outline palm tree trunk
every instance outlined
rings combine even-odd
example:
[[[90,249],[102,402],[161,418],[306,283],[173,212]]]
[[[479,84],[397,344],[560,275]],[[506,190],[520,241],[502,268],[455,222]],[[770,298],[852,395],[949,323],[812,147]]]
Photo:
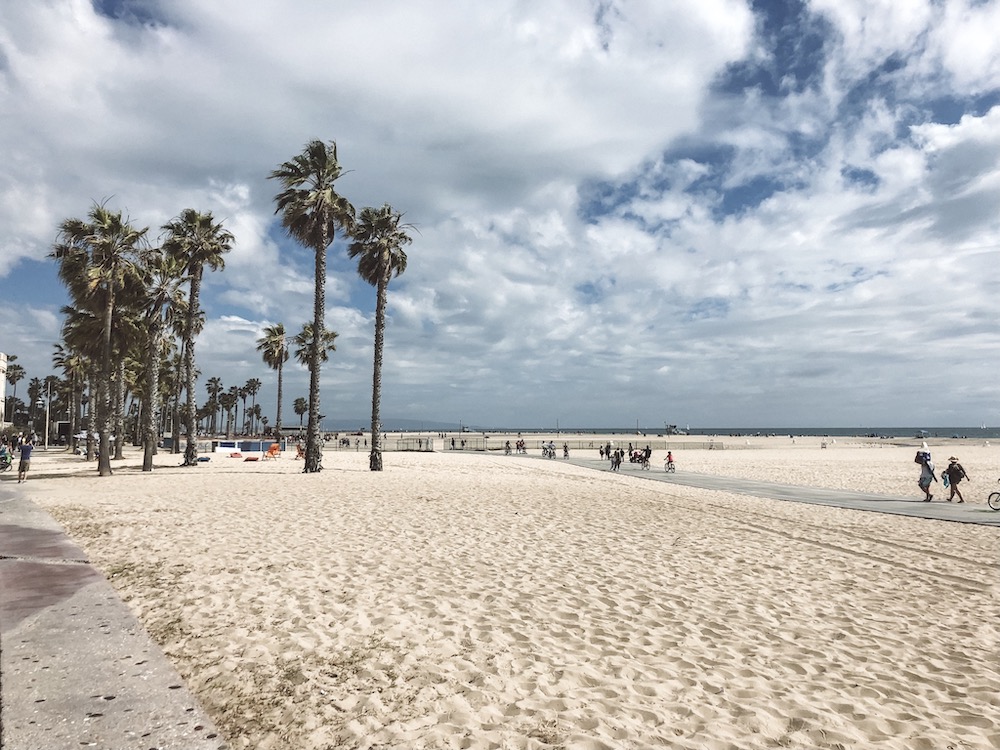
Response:
[[[125,389],[125,362],[124,357],[119,357],[117,363],[114,392],[114,433],[116,437],[114,459],[119,460],[123,459],[123,453],[125,440],[124,433],[124,411]]]
[[[283,361],[279,355],[277,371],[277,397],[275,433],[276,439],[281,440],[282,413],[283,387]]]
[[[70,402],[69,415],[69,436],[67,450],[74,453],[77,443],[76,438],[79,412],[80,396],[77,384],[77,374],[74,370],[69,376],[70,384],[69,398]]]
[[[315,253],[315,263],[313,336],[310,348],[309,359],[310,378],[306,452],[304,470],[305,474],[322,470],[321,462],[322,449],[319,432],[320,386],[320,355],[322,336],[324,330],[326,263],[327,237],[321,238],[321,244]]]
[[[159,415],[159,411],[157,407],[159,403],[159,356],[161,344],[162,328],[162,321],[158,313],[152,321],[146,361],[146,376],[147,382],[144,408],[142,414],[143,471],[148,472],[153,470],[153,457],[155,453],[157,441],[157,426]]]
[[[199,266],[192,269],[188,309],[188,318],[186,328],[185,370],[186,388],[186,409],[185,418],[187,434],[183,466],[197,466],[197,430],[196,425],[197,413],[195,387],[195,359],[194,328],[199,310],[199,304],[201,273],[202,268]]]
[[[171,412],[171,443],[172,441],[171,453],[176,454],[181,452],[179,437],[181,393],[185,382],[184,373],[184,353],[186,350],[185,337],[182,336],[181,348],[182,348],[181,356],[176,359],[176,368],[174,388],[172,397]]]
[[[383,471],[381,440],[380,407],[381,383],[381,376],[384,341],[385,315],[388,270],[386,268],[380,276],[377,288],[377,297],[375,327],[371,432],[370,471]]]
[[[114,297],[109,285],[106,291],[107,298],[105,303],[101,366],[101,370],[97,385],[96,404],[96,415],[99,437],[98,460],[98,471],[100,476],[112,476],[110,460],[110,399],[109,388],[112,375],[112,351],[111,340],[114,305]]]

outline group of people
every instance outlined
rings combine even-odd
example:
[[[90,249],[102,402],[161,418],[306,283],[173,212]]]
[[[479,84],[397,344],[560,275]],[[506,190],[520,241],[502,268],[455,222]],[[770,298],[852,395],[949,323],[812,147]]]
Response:
[[[17,450],[19,454],[18,477],[18,483],[26,481],[28,471],[30,467],[30,461],[35,441],[34,435],[16,435],[9,440],[5,436],[0,443],[0,458],[5,464],[13,460],[13,452]]]
[[[963,480],[971,481],[957,457],[951,455],[948,466],[942,473],[942,480],[945,487],[950,489],[950,495],[946,501],[951,502],[958,496],[957,503],[964,503],[964,499],[958,487]],[[939,481],[935,472],[935,467],[930,452],[924,443],[922,450],[918,451],[915,458],[915,462],[921,465],[921,471],[918,480],[918,485],[925,494],[924,502],[931,502],[934,496],[930,490],[931,483]]]
[[[517,454],[527,454],[526,444],[523,439],[519,438],[514,445],[514,452]],[[510,455],[512,451],[512,446],[510,440],[507,440],[505,444],[505,454]],[[453,442],[453,449],[454,447],[454,439]]]

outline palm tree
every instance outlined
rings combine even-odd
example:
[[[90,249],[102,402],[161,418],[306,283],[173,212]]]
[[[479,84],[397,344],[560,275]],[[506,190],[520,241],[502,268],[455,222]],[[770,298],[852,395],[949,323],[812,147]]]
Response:
[[[264,328],[262,337],[257,340],[257,350],[262,353],[263,361],[272,369],[277,370],[277,405],[275,425],[275,436],[279,441],[281,437],[281,428],[283,389],[283,365],[289,358],[289,354],[284,327],[281,322]]]
[[[8,357],[7,380],[13,387],[12,395],[9,397],[11,405],[10,414],[10,421],[13,422],[16,408],[16,391],[17,383],[26,376],[26,372],[22,365],[10,363],[12,360],[16,359],[16,355]]]
[[[313,353],[313,324],[305,323],[301,331],[291,338],[291,343],[295,345],[295,352],[296,361],[303,365],[308,367]],[[324,329],[319,342],[318,353],[320,362],[325,364],[328,360],[330,353],[336,351],[335,341],[339,334],[337,332]]]
[[[98,468],[100,476],[111,476],[110,455],[111,405],[109,390],[114,374],[113,331],[117,324],[117,296],[131,277],[138,275],[137,260],[144,246],[147,228],[137,229],[119,212],[112,212],[103,205],[95,204],[88,215],[89,221],[69,218],[61,223],[58,239],[51,256],[59,260],[59,276],[81,306],[96,313],[100,308],[102,325],[100,364],[95,401],[97,426],[99,435]]]
[[[35,377],[30,379],[28,387],[29,415],[29,432],[37,434],[39,431],[36,411],[41,403],[41,396],[44,388],[43,381],[39,378]]]
[[[80,415],[80,403],[86,371],[86,362],[81,354],[62,344],[55,344],[52,362],[54,367],[63,371],[68,390],[67,406],[69,417],[69,438],[67,450],[75,451],[76,436]]]
[[[236,405],[238,396],[236,392],[237,390],[234,385],[227,392],[220,394],[219,399],[221,408],[226,412],[226,434],[227,438],[231,436],[231,426],[233,419],[233,409]]]
[[[186,302],[181,289],[184,281],[181,263],[178,258],[158,249],[147,258],[145,267],[146,295],[143,327],[147,334],[144,362],[145,377],[142,406],[142,442],[144,450],[142,471],[147,472],[153,470],[153,457],[157,446],[161,399],[160,375],[168,350],[164,332],[176,317],[186,312]]]
[[[243,410],[243,423],[240,434],[246,434],[247,428],[246,424],[247,422],[247,414],[246,401],[249,395],[246,386],[238,387],[238,397],[242,400]]]
[[[298,397],[293,403],[293,410],[296,415],[300,417],[300,433],[302,427],[303,417],[308,411],[308,403],[307,399],[303,397]]]
[[[275,198],[277,204],[276,213],[282,213],[282,224],[293,238],[315,252],[313,330],[324,330],[325,302],[326,253],[329,246],[334,241],[338,228],[350,233],[354,223],[354,207],[335,191],[335,182],[343,173],[337,157],[336,142],[325,144],[318,139],[308,143],[302,153],[282,164],[269,177],[279,180],[283,189]],[[318,338],[313,341],[308,363],[310,375],[308,427],[304,472],[320,471],[321,446],[319,433],[321,342]]]
[[[81,428],[86,434],[86,458],[88,462],[96,458],[94,440],[94,412],[96,408],[96,389],[92,386],[99,376],[102,347],[102,323],[99,315],[83,309],[77,309],[71,306],[64,306],[61,310],[65,317],[61,332],[61,336],[68,350],[80,359],[79,385],[81,413]]]
[[[224,387],[219,377],[210,377],[206,383],[206,389],[209,395],[209,401],[213,407],[211,423],[211,431],[213,435],[217,433],[217,414],[219,410],[219,403],[218,398]]]
[[[256,395],[259,391],[263,383],[258,378],[250,378],[243,387],[251,398],[251,410],[250,433],[255,434],[255,421]]]
[[[384,346],[385,316],[388,283],[392,276],[398,276],[405,271],[407,262],[404,246],[412,242],[412,238],[403,230],[410,225],[401,225],[402,214],[395,211],[387,203],[378,209],[367,207],[361,211],[359,222],[353,235],[354,240],[347,249],[349,257],[358,259],[358,273],[364,280],[376,287],[377,291],[375,325],[372,404],[370,471],[382,471],[380,408],[381,375]]]
[[[177,218],[162,227],[166,234],[163,244],[164,250],[183,264],[189,281],[187,319],[184,329],[186,392],[187,398],[185,419],[187,432],[187,440],[183,466],[193,466],[197,464],[197,407],[195,397],[195,350],[194,339],[197,321],[201,313],[200,304],[200,292],[205,266],[215,271],[224,268],[224,254],[230,251],[234,242],[234,236],[219,223],[215,222],[211,212],[201,213],[189,208],[184,210]]]

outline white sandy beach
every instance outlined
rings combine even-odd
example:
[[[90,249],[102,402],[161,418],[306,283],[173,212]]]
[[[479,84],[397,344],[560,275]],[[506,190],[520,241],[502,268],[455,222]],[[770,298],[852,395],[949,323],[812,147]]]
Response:
[[[220,456],[194,470],[177,468],[175,456],[160,455],[157,472],[142,474],[135,454],[109,480],[90,475],[95,466],[70,457],[40,456],[23,490],[61,522],[101,568],[168,655],[236,749],[322,750],[326,748],[814,748],[983,749],[1000,747],[1000,533],[994,528],[866,513],[672,486],[528,457],[451,453],[386,453],[384,473],[368,472],[366,452],[327,452],[321,474],[304,475],[292,452],[277,461],[249,463]],[[743,449],[674,451],[681,470],[917,497],[914,448],[842,439],[821,450],[819,438],[718,439]],[[968,500],[981,504],[1000,476],[1000,449],[969,440],[930,446],[940,470],[957,454],[974,481],[962,486]]]

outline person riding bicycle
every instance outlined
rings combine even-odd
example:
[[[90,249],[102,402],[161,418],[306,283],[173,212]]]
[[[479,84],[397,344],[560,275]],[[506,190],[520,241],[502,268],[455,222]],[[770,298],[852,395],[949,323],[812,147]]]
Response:
[[[665,460],[665,469],[670,470],[674,465],[674,460],[672,455],[672,451],[667,450],[669,451]]]

